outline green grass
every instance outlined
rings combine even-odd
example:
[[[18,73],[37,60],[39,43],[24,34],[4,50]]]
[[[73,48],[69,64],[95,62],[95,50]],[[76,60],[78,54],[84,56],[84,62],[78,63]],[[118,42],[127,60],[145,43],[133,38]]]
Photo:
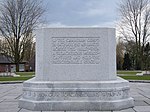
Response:
[[[137,74],[138,73],[142,73],[139,71],[117,71],[117,74],[123,74],[128,75],[132,75],[132,76]]]
[[[35,72],[17,72],[16,74],[21,76],[19,77],[0,77],[0,81],[24,81],[29,79],[33,77],[34,74],[35,76]],[[118,71],[117,74],[126,74],[122,76],[119,76],[127,80],[150,80],[150,76],[137,76],[134,74],[139,73],[140,73],[140,71]]]
[[[29,79],[33,77],[34,76],[29,76],[27,77],[0,77],[0,81],[24,81]]]
[[[16,72],[17,75],[20,75],[20,77],[12,77],[10,76],[6,77],[8,76],[2,77],[0,77],[0,81],[24,81],[29,79],[33,77],[34,74],[35,76],[35,72]]]
[[[24,76],[30,76],[35,75],[35,72],[16,72],[17,75]]]
[[[150,76],[119,76],[127,80],[150,80]]]

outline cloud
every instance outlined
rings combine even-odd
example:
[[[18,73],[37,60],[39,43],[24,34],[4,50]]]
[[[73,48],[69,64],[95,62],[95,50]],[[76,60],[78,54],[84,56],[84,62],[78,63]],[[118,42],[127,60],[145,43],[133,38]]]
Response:
[[[105,22],[101,22],[94,25],[91,25],[91,27],[116,27],[116,25],[117,21],[113,20],[115,21]]]
[[[109,22],[101,22],[94,25],[67,25],[63,24],[60,22],[52,23],[43,25],[45,26],[43,27],[71,27],[69,26],[74,27],[115,27],[115,23],[118,21],[113,21]]]
[[[97,8],[93,9],[95,8],[90,8],[90,9],[83,11],[79,12],[80,15],[83,15],[87,17],[101,16],[106,13],[104,12],[106,11],[103,11],[98,8],[96,9]]]
[[[57,23],[52,23],[48,24],[48,27],[64,27],[68,25],[63,24],[60,22],[55,22]]]
[[[46,5],[47,3],[48,9],[46,15],[46,16],[48,20],[49,26],[57,26],[61,27],[62,26],[100,26],[98,25],[106,26],[107,23],[108,27],[115,19],[116,21],[116,17],[115,8],[116,10],[115,2],[119,0],[116,0],[79,0],[45,0]]]
[[[99,9],[91,9],[86,13],[91,16],[95,16],[104,14],[104,11],[100,11]]]
[[[43,28],[54,27],[66,27],[68,25],[63,24],[60,22],[52,22],[54,23],[50,23],[40,24],[38,26],[39,28]]]

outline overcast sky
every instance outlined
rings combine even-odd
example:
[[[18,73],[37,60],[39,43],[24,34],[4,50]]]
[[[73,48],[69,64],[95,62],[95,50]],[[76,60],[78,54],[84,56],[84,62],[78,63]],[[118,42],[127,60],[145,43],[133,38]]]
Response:
[[[46,12],[44,16],[45,19],[49,25],[50,26],[96,26],[111,27],[115,27],[115,24],[118,19],[117,2],[118,4],[119,0],[43,0],[46,7]]]

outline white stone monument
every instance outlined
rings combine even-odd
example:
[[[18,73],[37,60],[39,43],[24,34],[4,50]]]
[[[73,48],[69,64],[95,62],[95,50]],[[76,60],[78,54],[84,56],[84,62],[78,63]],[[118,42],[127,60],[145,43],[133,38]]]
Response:
[[[40,110],[47,111],[89,111],[112,110],[119,110],[132,107],[134,106],[133,98],[130,97],[129,92],[129,82],[116,76],[116,56],[115,29],[111,28],[78,28],[46,28],[40,29],[36,31],[36,74],[35,78],[29,80],[24,82],[23,87],[23,93],[22,97],[19,102],[19,107],[31,110],[42,111]]]

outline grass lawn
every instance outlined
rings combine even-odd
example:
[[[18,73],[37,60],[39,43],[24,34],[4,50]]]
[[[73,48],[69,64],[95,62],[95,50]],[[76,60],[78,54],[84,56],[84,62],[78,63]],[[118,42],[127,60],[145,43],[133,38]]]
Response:
[[[6,77],[0,77],[0,81],[24,81],[29,79],[35,76],[32,75],[35,75],[35,72],[16,72],[17,75],[20,75],[20,77],[10,77],[12,76]]]
[[[132,75],[132,76],[137,74],[138,73],[142,73],[139,71],[117,71],[117,74],[123,74],[128,75]]]
[[[127,80],[150,80],[150,76],[118,76],[121,77]]]
[[[35,75],[35,72],[16,72],[17,75],[24,76],[31,76]]]
[[[118,76],[123,78],[127,80],[150,80],[150,76],[136,76],[137,73],[142,73],[139,71],[117,71]],[[119,76],[119,74],[120,74],[120,75]]]
[[[123,74],[125,75],[121,75],[119,76],[127,80],[150,80],[150,76],[136,76],[136,73],[140,73],[140,71],[117,71],[117,74]],[[21,76],[19,77],[0,77],[0,81],[24,81],[29,79],[35,76],[32,75],[35,75],[35,72],[18,72],[16,74]]]
[[[29,76],[27,77],[0,77],[0,81],[24,81],[29,79],[33,77],[34,76]]]

